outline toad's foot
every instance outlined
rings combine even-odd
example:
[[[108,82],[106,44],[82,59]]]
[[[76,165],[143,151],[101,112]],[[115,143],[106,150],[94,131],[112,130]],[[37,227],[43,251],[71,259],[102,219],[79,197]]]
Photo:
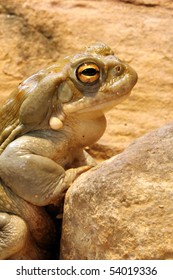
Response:
[[[50,252],[39,247],[31,235],[29,228],[26,223],[23,219],[15,215],[12,215],[5,213],[0,212],[0,260],[15,260],[46,259],[50,258]]]
[[[22,249],[25,245],[25,241],[26,243],[28,229],[26,223],[19,217],[14,215],[10,215],[6,213],[0,213],[0,259],[8,259],[13,255],[22,250]]]
[[[52,196],[56,198],[51,202],[57,206],[61,203],[63,198],[64,198],[66,192],[70,186],[78,176],[92,168],[92,166],[85,165],[87,166],[80,166],[82,167],[68,169],[65,173],[66,173],[65,177],[63,179],[62,183],[59,183],[59,187],[61,188],[61,192],[58,187],[58,198],[57,198],[56,194],[52,194],[54,195]],[[57,190],[57,189],[55,189],[55,193]]]

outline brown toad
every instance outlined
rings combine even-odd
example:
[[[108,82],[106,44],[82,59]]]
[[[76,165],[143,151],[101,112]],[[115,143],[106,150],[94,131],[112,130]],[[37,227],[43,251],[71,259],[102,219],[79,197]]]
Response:
[[[52,204],[58,205],[67,189],[77,176],[94,165],[94,160],[84,151],[85,147],[90,145],[97,141],[105,131],[106,123],[104,113],[129,96],[130,92],[137,81],[137,74],[131,67],[117,58],[109,47],[102,43],[97,43],[87,48],[85,52],[66,58],[62,61],[38,72],[22,82],[14,93],[9,97],[0,110],[0,154],[0,176],[1,180],[0,189],[0,259],[40,259],[49,258],[49,247],[54,244],[54,224],[46,212],[44,206]]]

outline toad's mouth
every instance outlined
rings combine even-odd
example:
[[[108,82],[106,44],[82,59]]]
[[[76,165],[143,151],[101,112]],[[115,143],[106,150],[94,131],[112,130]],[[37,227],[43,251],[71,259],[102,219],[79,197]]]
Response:
[[[109,98],[103,99],[105,98],[98,97],[100,98],[89,97],[85,97],[80,100],[73,103],[64,105],[64,110],[63,110],[65,114],[71,114],[76,113],[80,114],[87,113],[96,112],[100,111],[100,112],[104,113],[111,109],[113,107],[120,103],[127,98],[130,94],[130,92],[122,95],[123,94],[120,95],[117,91],[116,96],[117,94],[117,98],[114,97],[114,99],[110,98],[113,96],[109,95]]]
[[[136,83],[137,81],[137,75],[135,71],[131,68],[129,72],[118,80],[113,79],[104,84],[99,90],[96,94],[89,94],[91,95],[85,94],[80,100],[67,104],[67,103],[63,105],[63,110],[65,114],[83,114],[95,112],[99,112],[103,114],[104,113],[108,111],[116,105],[120,103],[124,100],[129,97],[130,94],[132,89]]]

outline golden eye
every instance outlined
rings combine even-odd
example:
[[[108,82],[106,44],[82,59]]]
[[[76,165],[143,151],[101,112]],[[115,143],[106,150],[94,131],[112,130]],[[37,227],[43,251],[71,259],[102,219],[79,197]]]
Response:
[[[80,65],[77,69],[76,73],[77,79],[83,83],[89,84],[94,83],[98,81],[100,76],[100,71],[99,67],[95,64],[91,62],[92,63],[84,63]]]

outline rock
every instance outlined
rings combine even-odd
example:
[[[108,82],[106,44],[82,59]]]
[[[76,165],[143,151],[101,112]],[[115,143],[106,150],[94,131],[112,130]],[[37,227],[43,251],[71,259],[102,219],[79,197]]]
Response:
[[[171,123],[143,136],[130,145],[124,152],[100,164],[91,170],[81,175],[73,184],[67,192],[65,202],[62,231],[61,250],[61,259],[67,260],[82,259],[136,259],[173,259],[173,123]]]
[[[172,98],[172,83],[173,69],[172,65],[173,57],[173,29],[169,27],[173,25],[172,11],[173,5],[172,0],[129,0],[115,1],[98,0],[94,1],[90,0],[68,0],[64,1],[56,0],[47,0],[43,1],[35,0],[0,0],[0,23],[1,27],[0,38],[0,100],[4,99],[22,79],[43,67],[58,60],[58,59],[76,52],[82,49],[87,45],[96,41],[103,41],[114,49],[117,56],[131,64],[137,72],[139,76],[138,84],[134,89],[129,100],[126,101],[107,114],[108,122],[108,127],[105,134],[99,143],[102,151],[97,149],[94,151],[95,157],[102,160],[108,157],[107,152],[112,155],[121,152],[132,140],[150,130],[161,126],[169,121],[172,116],[173,99]],[[102,149],[105,144],[106,148]]]

